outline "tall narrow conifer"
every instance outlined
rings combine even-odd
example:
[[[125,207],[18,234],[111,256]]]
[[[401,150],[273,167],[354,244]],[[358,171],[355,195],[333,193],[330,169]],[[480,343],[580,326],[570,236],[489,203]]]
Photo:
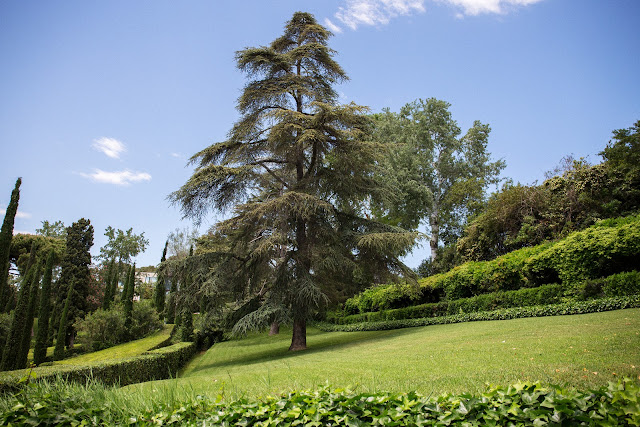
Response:
[[[30,347],[32,335],[32,331],[38,303],[38,298],[40,285],[40,281],[42,274],[43,264],[42,260],[39,260],[36,265],[34,274],[31,279],[29,303],[25,320],[22,332],[22,338],[17,359],[17,364],[18,368],[27,368],[27,363],[28,355]]]
[[[65,354],[64,349],[66,340],[68,319],[69,311],[73,296],[73,289],[75,284],[73,281],[69,286],[64,306],[64,308],[60,317],[60,321],[57,333],[57,337],[54,350],[54,354],[53,356],[54,360],[62,360]]]
[[[165,287],[164,272],[160,267],[157,271],[158,271],[156,287],[155,286],[154,305],[156,310],[161,316],[164,311],[165,301],[165,295],[166,291]],[[168,245],[168,240],[167,240],[164,247],[163,253],[161,259],[161,265],[166,261],[166,257]]]
[[[125,292],[123,292],[123,296],[125,296],[124,303],[124,317],[125,315],[124,324],[125,330],[128,335],[128,338],[131,338],[130,330],[132,323],[133,298],[134,294],[135,276],[135,263],[131,267],[128,275],[127,284],[125,288]]]
[[[30,294],[30,287],[32,278],[35,274],[36,246],[32,245],[25,276],[21,282],[17,305],[13,313],[11,326],[4,349],[2,360],[0,364],[0,370],[11,370],[18,369],[17,363],[22,341],[23,331],[27,316]]]
[[[42,281],[42,288],[40,294],[40,302],[38,314],[38,326],[36,334],[36,340],[34,350],[34,363],[38,365],[42,363],[46,360],[46,356],[49,328],[49,323],[51,307],[51,291],[52,273],[55,254],[52,249],[49,253],[45,267],[44,274]]]
[[[14,222],[18,207],[19,197],[20,195],[19,190],[21,183],[21,178],[18,178],[15,185],[14,189],[11,194],[10,202],[7,208],[2,226],[0,230],[0,312],[7,306],[7,301],[9,296],[8,281],[10,248],[13,235]]]

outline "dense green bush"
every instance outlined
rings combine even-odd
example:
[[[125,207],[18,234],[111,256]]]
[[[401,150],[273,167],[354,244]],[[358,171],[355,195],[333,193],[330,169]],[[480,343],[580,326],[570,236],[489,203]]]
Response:
[[[99,309],[89,314],[83,319],[77,321],[74,326],[79,332],[78,340],[84,347],[95,351],[110,347],[125,341],[127,337],[134,339],[139,339],[161,329],[162,325],[158,315],[149,301],[144,300],[133,305],[133,309],[131,329],[127,335],[125,325],[125,316],[122,304],[115,304],[107,310]]]
[[[520,318],[581,314],[640,307],[640,295],[622,297],[604,298],[586,301],[573,301],[556,304],[502,309],[491,311],[464,313],[447,316],[404,319],[343,324],[317,323],[318,328],[329,333],[337,331],[346,332],[387,330],[443,324],[459,323],[473,321],[504,320]]]
[[[343,316],[338,313],[330,313],[327,317],[327,321],[339,324],[346,324],[363,322],[419,318],[452,315],[462,313],[489,311],[501,308],[523,307],[528,306],[553,304],[561,302],[564,295],[564,288],[556,283],[535,288],[525,288],[513,291],[502,291],[449,301],[416,305],[403,308]]]
[[[624,379],[592,391],[581,391],[536,383],[521,383],[506,387],[493,387],[478,396],[445,394],[438,397],[426,397],[414,392],[402,393],[356,393],[346,390],[332,390],[328,386],[314,391],[299,391],[252,400],[245,398],[230,402],[199,396],[190,401],[171,401],[152,405],[142,413],[134,413],[130,408],[112,407],[114,400],[108,400],[106,391],[98,385],[89,386],[80,391],[63,384],[56,386],[32,387],[12,397],[0,415],[0,425],[125,425],[148,426],[177,425],[214,425],[229,426],[266,425],[350,426],[415,425],[444,426],[457,425],[470,426],[545,425],[640,426],[640,385],[636,380]]]
[[[90,379],[96,380],[106,385],[124,385],[173,377],[196,352],[195,343],[178,343],[171,346],[149,351],[139,356],[85,366],[67,365],[58,365],[37,367],[32,370],[37,380],[60,380],[82,383]],[[26,370],[0,372],[0,392],[13,392],[21,387],[20,379],[24,377]]]
[[[578,293],[580,284],[588,280],[632,270],[640,264],[640,215],[602,221],[585,230],[573,233],[564,239],[514,251],[490,261],[468,262],[445,273],[432,276],[419,280],[417,286],[406,284],[379,285],[366,290],[345,302],[343,311],[347,315],[378,311],[447,300],[451,301],[499,291],[507,291],[553,283],[561,283],[569,294]],[[604,294],[612,296],[621,294]]]

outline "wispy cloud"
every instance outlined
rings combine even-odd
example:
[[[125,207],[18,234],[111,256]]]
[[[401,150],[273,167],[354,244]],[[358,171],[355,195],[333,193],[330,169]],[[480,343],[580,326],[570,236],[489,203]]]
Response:
[[[409,15],[413,13],[421,13],[425,11],[424,4],[426,0],[346,0],[346,7],[340,7],[334,16],[345,25],[355,31],[361,25],[367,25],[371,26],[388,24],[390,19],[403,15]],[[333,29],[331,30],[335,32],[340,32]]]
[[[459,8],[463,9],[464,14],[473,16],[485,13],[503,14],[508,12],[519,6],[525,6],[539,2],[543,0],[437,0],[441,2],[447,3]]]
[[[29,213],[18,211],[17,210],[15,217],[15,218],[26,219],[31,218],[32,215]],[[0,216],[4,216],[6,213],[6,209],[0,209]]]
[[[324,23],[327,28],[334,33],[342,33],[342,29],[331,21],[329,18],[325,18]]]
[[[84,173],[80,173],[80,175],[93,181],[97,182],[124,186],[128,186],[133,183],[147,181],[151,181],[151,175],[145,172],[139,172],[127,170],[113,172],[109,172],[98,169],[95,169],[93,173],[89,174]]]
[[[102,152],[110,158],[119,159],[121,153],[126,151],[125,145],[121,142],[113,138],[102,137],[97,139],[93,141],[92,147],[97,150]]]
[[[184,156],[182,154],[175,152],[170,153],[171,156],[178,159],[184,159]]]
[[[425,0],[345,0],[345,6],[340,6],[334,16],[338,22],[354,30],[361,26],[376,26],[387,25],[391,19],[401,16],[408,16],[426,11]],[[436,3],[448,4],[460,10],[458,17],[469,15],[473,16],[486,13],[504,14],[520,6],[525,6],[539,2],[544,0],[430,0]],[[342,28],[329,18],[325,18],[324,23],[327,28],[335,33],[342,33]]]

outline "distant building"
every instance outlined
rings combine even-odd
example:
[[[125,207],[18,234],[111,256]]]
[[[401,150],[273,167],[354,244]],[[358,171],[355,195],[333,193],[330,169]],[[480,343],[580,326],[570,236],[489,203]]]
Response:
[[[148,284],[152,284],[157,282],[157,273],[153,272],[136,272],[136,281],[137,281]]]

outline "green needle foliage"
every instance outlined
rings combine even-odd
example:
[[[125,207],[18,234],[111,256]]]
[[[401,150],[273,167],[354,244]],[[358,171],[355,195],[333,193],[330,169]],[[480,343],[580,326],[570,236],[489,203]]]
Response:
[[[69,288],[73,287],[72,298],[70,302],[68,316],[72,319],[83,318],[88,311],[87,300],[89,293],[90,274],[89,269],[91,262],[90,250],[93,244],[93,227],[89,220],[82,218],[67,228],[66,246],[61,265],[62,270],[58,283],[56,309],[54,313],[54,325],[61,325],[60,313],[66,304],[66,297]],[[65,322],[68,328],[65,345],[69,345],[75,333],[72,322]]]
[[[18,356],[17,366],[21,368],[27,367],[27,360],[30,347],[33,325],[37,307],[40,283],[40,279],[42,275],[42,268],[43,270],[42,260],[39,260],[35,268],[35,273],[31,279],[29,303],[25,323],[23,327],[21,344]]]
[[[62,360],[64,357],[64,350],[67,332],[67,328],[69,311],[72,302],[73,294],[74,283],[72,282],[68,289],[67,296],[65,301],[64,308],[60,317],[60,321],[53,356],[54,360]]]
[[[44,275],[42,281],[42,288],[40,294],[40,302],[38,314],[38,327],[36,335],[36,340],[34,350],[34,363],[38,365],[44,362],[46,358],[47,345],[48,339],[50,313],[51,309],[51,288],[53,264],[55,259],[55,252],[51,250],[48,256],[44,271]]]
[[[166,293],[164,275],[162,271],[158,270],[157,282],[156,284],[154,298],[154,305],[161,318],[164,311],[165,303],[165,291]],[[168,239],[165,244],[161,259],[161,265],[166,261],[166,257],[168,246]]]
[[[15,216],[17,212],[20,193],[19,190],[21,183],[21,178],[18,178],[11,195],[10,202],[7,208],[2,226],[0,230],[0,311],[3,311],[7,303],[9,294],[8,283],[9,263],[11,242],[12,240]]]
[[[123,302],[125,319],[124,322],[124,327],[129,335],[132,323],[133,302],[135,279],[135,262],[131,267],[127,279],[127,284],[123,293]]]
[[[316,310],[346,287],[358,288],[388,273],[411,273],[398,259],[414,244],[417,235],[367,218],[369,198],[388,199],[393,192],[374,177],[377,166],[383,155],[384,145],[371,141],[372,122],[366,108],[355,104],[339,105],[334,85],[348,79],[345,72],[333,58],[334,52],[327,43],[331,33],[307,13],[297,12],[285,26],[284,34],[267,46],[245,49],[236,53],[237,65],[250,79],[237,103],[241,118],[231,129],[228,140],[209,146],[190,158],[196,169],[189,181],[169,197],[181,207],[184,215],[199,221],[212,209],[223,210],[233,207],[233,217],[218,224],[213,232],[221,244],[210,254],[217,271],[205,282],[210,294],[227,292],[243,299],[259,298],[258,308],[240,319],[234,328],[239,334],[250,329],[268,327],[274,320],[293,322],[292,350],[306,349],[306,321]]]
[[[23,330],[27,320],[29,305],[30,293],[30,289],[32,278],[35,274],[36,249],[35,245],[32,245],[28,264],[25,277],[22,279],[16,307],[13,313],[11,326],[4,349],[0,370],[12,370],[21,368],[18,364],[20,351],[22,343]]]

